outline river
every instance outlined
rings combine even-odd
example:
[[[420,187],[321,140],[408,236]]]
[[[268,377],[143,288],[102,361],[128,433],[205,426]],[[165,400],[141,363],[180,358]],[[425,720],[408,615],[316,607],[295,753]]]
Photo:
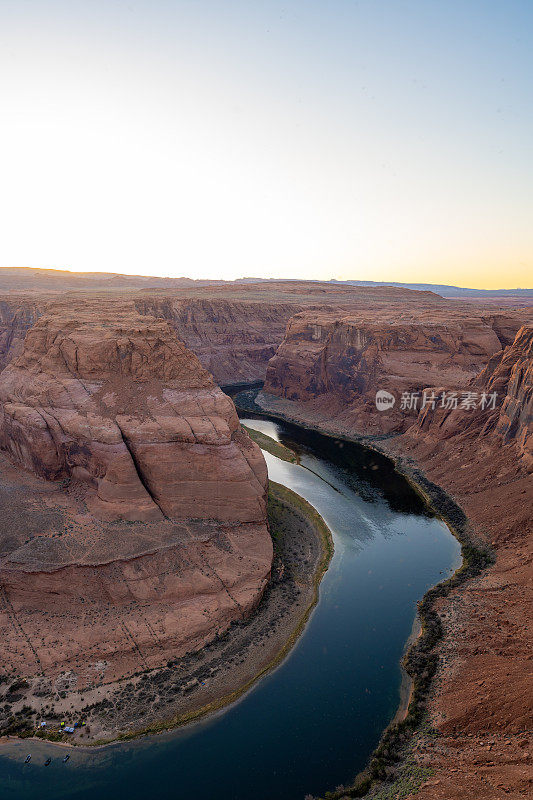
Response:
[[[73,750],[69,763],[60,762],[64,751],[46,742],[11,741],[0,748],[0,796],[5,800],[51,799],[101,800],[116,797],[138,800],[155,797],[161,800],[302,800],[307,793],[317,795],[351,779],[365,765],[382,732],[398,708],[401,680],[400,659],[415,620],[416,604],[428,588],[450,575],[460,563],[460,546],[443,523],[429,513],[410,486],[385,458],[355,444],[338,442],[292,425],[244,416],[243,421],[299,452],[300,465],[292,464],[265,453],[270,478],[296,491],[318,509],[331,529],[335,547],[334,557],[321,583],[319,601],[302,636],[284,662],[231,707],[210,718],[174,732],[92,750]],[[30,764],[22,763],[27,752],[33,753]],[[49,767],[42,766],[47,755],[53,758]]]

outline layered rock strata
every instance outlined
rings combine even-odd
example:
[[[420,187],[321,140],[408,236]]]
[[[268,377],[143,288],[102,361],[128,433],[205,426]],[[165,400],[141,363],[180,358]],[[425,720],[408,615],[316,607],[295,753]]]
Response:
[[[149,314],[166,319],[189,349],[193,351],[219,384],[224,385],[261,381],[265,379],[266,367],[282,340],[288,320],[300,306],[289,303],[260,302],[213,298],[195,298],[191,299],[158,297],[136,300],[135,304],[140,313]]]
[[[23,352],[0,375],[0,446],[10,461],[3,463],[2,490],[6,507],[0,546],[0,579],[3,603],[0,625],[6,662],[16,669],[53,673],[72,668],[81,684],[98,678],[112,679],[135,670],[164,663],[171,656],[199,646],[251,610],[259,600],[269,576],[273,549],[266,525],[266,465],[259,449],[241,429],[234,406],[164,320],[138,314],[131,304],[109,302],[70,308],[64,303],[53,304],[28,333]]]
[[[409,322],[417,318],[430,322],[475,318],[484,320],[492,326],[502,345],[511,344],[517,329],[514,311],[498,312],[492,307],[456,301],[447,301],[431,292],[413,291],[396,287],[357,287],[315,282],[281,281],[267,281],[259,283],[208,285],[204,286],[195,284],[188,288],[122,290],[121,297],[135,303],[138,312],[166,319],[186,346],[196,354],[201,362],[214,376],[217,383],[225,385],[264,380],[268,363],[283,340],[289,318],[306,309],[312,318],[325,312],[332,312],[337,315],[357,314],[370,321],[393,320]],[[59,272],[49,282],[49,293],[17,294],[6,292],[0,300],[0,369],[21,352],[22,342],[27,331],[58,293]],[[72,302],[107,303],[118,293],[116,288],[114,293],[89,291],[71,293]],[[106,282],[113,285],[113,278]]]
[[[520,319],[501,315],[490,317],[459,315],[453,304],[445,310],[417,313],[404,309],[402,314],[387,312],[374,313],[300,312],[290,319],[283,342],[269,364],[264,389],[265,393],[297,402],[305,407],[309,416],[325,413],[347,429],[375,434],[405,431],[414,420],[422,405],[424,388],[432,386],[459,392],[466,388],[491,358],[502,352],[502,345],[511,341],[520,326]],[[375,405],[377,390],[385,390],[394,396],[396,404],[384,413]],[[402,403],[402,396],[414,394],[414,402]]]
[[[496,562],[479,577],[437,603],[445,636],[437,648],[439,666],[429,712],[440,737],[420,737],[414,758],[433,775],[414,796],[423,800],[495,799],[504,796],[529,797],[533,786],[533,707],[532,698],[533,606],[533,458],[533,330],[527,310],[510,327],[507,320],[490,318],[465,325],[415,323],[408,328],[393,321],[388,327],[338,320],[313,337],[312,323],[301,313],[290,323],[286,340],[269,366],[266,389],[257,402],[304,424],[325,428],[331,432],[354,437],[396,431],[401,433],[380,441],[378,446],[446,490],[466,513],[472,534],[486,540],[495,551]],[[370,401],[378,386],[396,390],[437,392],[460,389],[485,397],[485,405],[449,407],[429,404],[422,410],[407,412],[402,422],[397,411],[378,412]],[[518,329],[511,344],[510,335],[516,322]]]
[[[7,296],[0,299],[0,371],[12,360],[22,352],[25,335],[42,313],[46,305],[46,300],[33,300],[27,297]]]

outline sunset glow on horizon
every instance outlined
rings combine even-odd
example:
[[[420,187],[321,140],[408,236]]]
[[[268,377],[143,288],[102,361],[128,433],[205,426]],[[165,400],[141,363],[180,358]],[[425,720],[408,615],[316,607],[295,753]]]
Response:
[[[479,288],[531,287],[533,283],[533,148],[532,55],[533,5],[525,1],[333,0],[329,3],[192,0],[30,0],[24,3],[1,0],[0,5],[0,220],[0,265],[199,278],[267,277],[440,283]]]

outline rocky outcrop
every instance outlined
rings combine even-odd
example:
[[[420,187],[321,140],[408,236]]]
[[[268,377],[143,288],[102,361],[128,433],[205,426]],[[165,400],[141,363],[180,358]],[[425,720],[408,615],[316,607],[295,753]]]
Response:
[[[248,461],[241,451],[238,419],[230,399],[216,388],[210,375],[175,336],[167,323],[112,305],[104,312],[85,307],[73,313],[56,310],[42,317],[27,335],[24,353],[3,371],[0,381],[0,446],[24,467],[47,479],[73,478],[94,487],[94,507],[107,517],[152,520],[176,516],[245,521],[260,518],[261,492],[254,483],[256,471],[265,473],[260,455]]]
[[[0,579],[3,589],[4,611],[0,627],[13,666],[53,673],[70,665],[84,682],[91,679],[90,661],[101,663],[106,678],[111,679],[197,647],[257,605],[271,570],[272,547],[266,524],[266,466],[260,450],[241,429],[232,401],[217,388],[211,377],[164,320],[139,315],[131,304],[111,301],[105,304],[53,304],[27,334],[23,353],[0,374],[0,445],[11,461],[3,467],[4,525],[0,538]],[[11,519],[20,520],[15,536]]]
[[[356,436],[393,430],[401,434],[382,439],[376,445],[401,461],[416,476],[418,470],[453,497],[466,514],[471,534],[489,542],[496,556],[495,563],[480,576],[436,603],[445,636],[435,651],[438,661],[437,677],[429,706],[431,723],[440,736],[418,737],[413,759],[432,775],[415,794],[421,800],[447,800],[457,798],[527,797],[531,791],[531,730],[533,723],[531,653],[533,649],[532,596],[533,532],[531,513],[533,494],[532,473],[533,331],[528,310],[510,318],[487,315],[474,319],[458,318],[452,306],[446,320],[435,317],[433,322],[377,320],[371,325],[337,316],[334,322],[318,318],[319,328],[303,312],[290,321],[286,338],[269,366],[265,391],[256,399],[263,408],[335,434]],[[476,407],[444,407],[438,402],[407,414],[400,425],[396,411],[378,413],[371,399],[377,388],[424,392],[461,390],[478,395]]]
[[[0,371],[14,358],[22,352],[24,340],[27,332],[37,320],[42,313],[46,305],[46,300],[35,301],[24,297],[11,296],[11,297],[0,298]]]
[[[267,364],[274,354],[283,337],[288,319],[298,310],[298,306],[290,303],[279,303],[220,299],[216,298],[169,298],[160,296],[134,300],[136,307],[141,314],[149,314],[166,319],[186,346],[196,354],[200,361],[213,376],[218,384],[225,385],[261,381],[265,378]]]
[[[452,409],[442,408],[438,403],[435,408],[429,405],[420,412],[414,425],[408,430],[408,436],[419,441],[445,441],[451,439],[476,439],[494,448],[513,444],[526,465],[533,468],[533,327],[525,326],[519,330],[513,343],[493,356],[471,385],[469,389],[481,399],[477,408],[466,411],[460,406]]]
[[[499,358],[494,358],[480,375],[479,382],[489,393],[494,392],[499,393],[503,399],[499,413],[495,433],[501,437],[504,445],[514,441],[528,466],[533,470],[533,326],[524,326],[518,333],[513,344],[504,351]]]
[[[283,341],[268,367],[264,393],[303,403],[312,415],[328,408],[330,416],[339,417],[342,424],[358,433],[385,433],[405,430],[414,420],[421,406],[423,390],[427,387],[440,387],[457,391],[465,389],[492,357],[502,351],[501,337],[505,338],[514,324],[511,318],[471,316],[461,313],[451,304],[449,309],[415,314],[407,308],[400,313],[383,312],[377,313],[301,312],[291,318]],[[377,390],[384,390],[394,395],[395,405],[383,413],[376,408],[375,399]],[[404,393],[419,395],[412,408],[402,407],[401,398]],[[519,319],[514,319],[515,334],[520,324]]]

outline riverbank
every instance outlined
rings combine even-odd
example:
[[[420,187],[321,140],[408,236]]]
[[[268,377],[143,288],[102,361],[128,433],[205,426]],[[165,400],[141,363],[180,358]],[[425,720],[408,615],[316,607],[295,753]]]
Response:
[[[280,459],[290,463],[299,464],[299,457],[290,449],[260,431],[250,428],[243,424],[241,426],[261,449],[266,451]]]
[[[265,393],[259,388],[248,388],[236,394],[232,393],[232,398],[237,408],[241,411],[295,424],[302,428],[331,437],[371,447],[373,443],[377,443],[394,437],[399,434],[363,434],[351,436],[347,434],[343,425],[315,410],[311,415],[298,413],[298,404],[290,400]]]
[[[248,618],[233,624],[230,629],[199,651],[171,661],[163,669],[146,671],[126,681],[94,687],[86,691],[63,691],[50,694],[35,694],[31,685],[23,689],[23,696],[17,701],[21,708],[20,715],[13,709],[13,723],[27,722],[18,733],[26,737],[35,736],[35,725],[46,720],[46,728],[38,733],[40,738],[77,745],[98,745],[171,729],[204,716],[234,702],[260,678],[280,663],[297,640],[318,598],[318,588],[333,552],[331,534],[321,517],[304,499],[287,488],[270,482],[268,503],[269,525],[274,545],[274,557],[271,580],[257,608]],[[61,721],[68,727],[80,720],[86,723],[70,735],[61,731]]]
[[[405,797],[417,790],[431,774],[431,767],[414,757],[414,751],[420,748],[420,738],[429,749],[436,732],[431,723],[426,731],[431,701],[436,695],[436,674],[448,668],[438,652],[438,646],[446,635],[441,620],[443,602],[453,591],[455,598],[466,582],[479,577],[494,561],[494,554],[485,541],[475,534],[466,514],[450,495],[425,475],[413,461],[407,459],[398,448],[390,450],[390,440],[397,440],[397,436],[370,437],[351,435],[337,429],[331,423],[324,426],[299,414],[297,404],[256,391],[244,392],[234,398],[237,407],[243,411],[296,424],[329,437],[363,445],[392,459],[397,469],[409,482],[413,488],[446,524],[461,544],[463,563],[451,578],[430,589],[419,604],[418,614],[420,629],[414,641],[408,644],[403,666],[411,681],[402,681],[401,704],[392,722],[386,729],[366,769],[348,785],[326,794],[327,800],[340,800],[346,797]]]
[[[404,656],[400,665],[401,669],[400,702],[396,713],[390,724],[401,723],[407,715],[412,696],[413,688],[413,680],[405,668],[404,661],[406,656],[421,634],[422,628],[418,614],[414,619],[411,632],[405,646]]]

